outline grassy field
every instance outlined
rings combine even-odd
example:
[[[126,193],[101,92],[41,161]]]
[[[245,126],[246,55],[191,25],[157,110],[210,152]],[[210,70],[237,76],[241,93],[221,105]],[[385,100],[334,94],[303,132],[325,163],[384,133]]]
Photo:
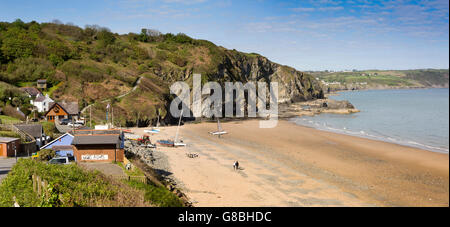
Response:
[[[444,69],[440,70],[434,69],[425,69],[423,70],[372,70],[348,72],[312,72],[311,74],[317,78],[326,82],[339,82],[344,85],[367,83],[367,87],[376,86],[399,87],[419,87],[442,86],[448,86],[449,76],[449,69]]]
[[[34,87],[36,84],[36,82],[19,82],[17,83],[18,87]]]

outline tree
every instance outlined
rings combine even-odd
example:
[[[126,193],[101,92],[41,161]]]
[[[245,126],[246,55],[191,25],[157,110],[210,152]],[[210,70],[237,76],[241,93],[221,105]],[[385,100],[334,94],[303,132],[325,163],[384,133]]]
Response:
[[[19,27],[11,27],[3,34],[3,38],[1,46],[1,50],[3,54],[7,61],[11,61],[17,58],[25,57],[24,58],[32,56],[35,45],[34,42],[36,38],[35,34],[27,34],[27,31]]]
[[[14,97],[11,102],[12,105],[16,107],[20,106],[21,102],[19,98],[18,97]]]
[[[141,32],[139,36],[139,41],[144,42],[149,42],[156,41],[158,37],[159,37],[163,34],[157,30],[153,29],[148,29],[144,28],[140,30],[142,31]]]
[[[100,44],[103,46],[105,46],[113,44],[115,42],[116,38],[113,33],[112,33],[107,30],[101,30],[97,35],[97,40],[99,40]]]

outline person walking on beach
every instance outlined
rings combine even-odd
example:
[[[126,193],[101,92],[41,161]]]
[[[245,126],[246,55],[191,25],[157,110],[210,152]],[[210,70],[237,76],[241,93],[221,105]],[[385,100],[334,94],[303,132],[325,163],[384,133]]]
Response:
[[[239,163],[240,162],[236,161],[235,162],[233,165],[234,170],[238,170],[239,168]]]

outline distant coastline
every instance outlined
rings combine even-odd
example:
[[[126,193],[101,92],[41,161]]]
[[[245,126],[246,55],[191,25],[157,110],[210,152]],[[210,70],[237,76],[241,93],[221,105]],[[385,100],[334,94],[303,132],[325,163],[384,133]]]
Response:
[[[339,92],[343,92],[360,91],[380,90],[398,90],[417,89],[442,89],[449,88],[449,86],[448,84],[444,86],[436,86],[422,87],[414,86],[408,87],[408,86],[388,87],[381,87],[383,86],[377,87],[362,88],[354,89],[343,89],[330,91],[329,93],[325,93],[325,97],[337,95],[339,95]]]

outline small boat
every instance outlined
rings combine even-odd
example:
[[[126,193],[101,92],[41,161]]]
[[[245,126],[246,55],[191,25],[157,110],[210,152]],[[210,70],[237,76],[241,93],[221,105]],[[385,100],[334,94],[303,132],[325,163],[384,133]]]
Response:
[[[154,129],[148,130],[144,130],[145,133],[156,134],[160,132],[160,130],[158,129],[152,128]]]
[[[158,140],[157,143],[162,146],[170,147],[174,147],[174,142],[171,140]]]
[[[186,146],[185,142],[184,144],[183,141],[178,141],[178,136],[179,128],[181,123],[182,113],[183,115],[183,110],[182,108],[181,112],[178,125],[175,138],[174,141],[174,147],[182,146]]]
[[[159,114],[158,116],[158,120],[156,126],[157,127],[152,127],[152,129],[150,130],[144,130],[144,132],[154,134],[156,134],[160,132],[159,125],[160,125],[159,120]]]
[[[182,140],[178,141],[178,136],[179,128],[181,123],[181,119],[183,111],[182,109],[180,116],[178,125],[176,133],[175,138],[174,140],[158,140],[157,143],[162,146],[171,147],[175,147],[186,146],[186,145]]]
[[[217,131],[213,132],[208,132],[213,135],[217,135],[220,138],[221,135],[227,134],[227,132],[223,130],[220,124],[220,121],[218,117],[217,120]]]

